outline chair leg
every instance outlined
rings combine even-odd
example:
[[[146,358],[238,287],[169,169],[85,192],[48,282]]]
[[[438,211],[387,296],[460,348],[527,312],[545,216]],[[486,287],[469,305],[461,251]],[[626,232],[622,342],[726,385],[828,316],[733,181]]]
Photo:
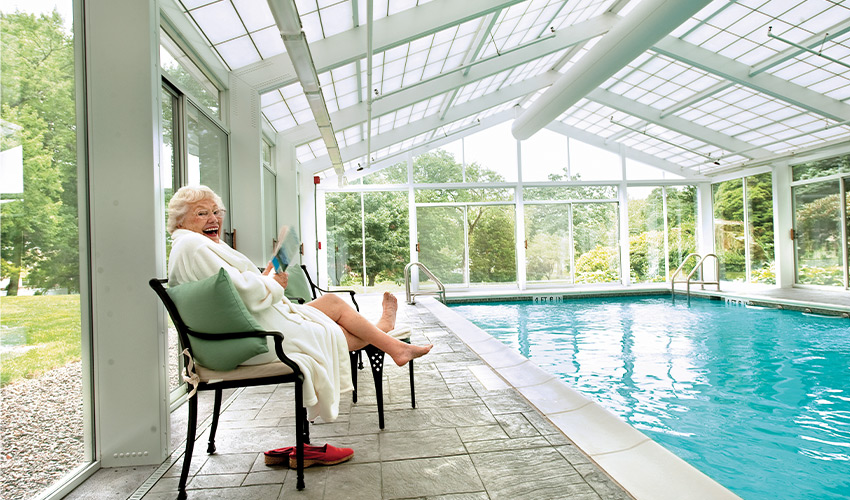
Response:
[[[411,394],[411,407],[416,408],[415,394],[414,373],[414,361],[410,360],[408,363],[409,367],[409,374]]]
[[[188,399],[189,409],[186,443],[183,460],[183,465],[178,487],[178,500],[184,500],[187,498],[186,487],[194,446],[196,434],[197,418],[197,394]]]
[[[361,350],[351,351],[349,353],[350,357],[351,371],[353,390],[352,399],[354,403],[357,403],[357,361],[360,351]]]
[[[373,377],[375,385],[379,419],[379,428],[384,429],[383,394],[382,384],[383,382],[383,366],[385,352],[371,345],[367,345],[364,349],[366,351],[372,370]]]
[[[300,417],[303,423],[303,440],[305,444],[310,444],[311,440],[310,439],[310,433],[309,422],[307,418],[307,412],[306,408],[301,407],[301,415]]]
[[[297,473],[296,486],[297,490],[303,490],[305,487],[304,474],[304,443],[307,425],[306,416],[305,410],[303,406],[303,402],[302,381],[300,380],[295,383],[296,427],[296,466]]]
[[[213,392],[215,392],[214,405],[208,445],[207,452],[209,454],[215,453],[216,449],[215,442],[215,437],[219,420],[219,416],[222,400],[222,389],[218,389]]]
[[[358,350],[357,352],[358,356],[358,369],[363,369],[364,367],[362,357],[362,350]]]

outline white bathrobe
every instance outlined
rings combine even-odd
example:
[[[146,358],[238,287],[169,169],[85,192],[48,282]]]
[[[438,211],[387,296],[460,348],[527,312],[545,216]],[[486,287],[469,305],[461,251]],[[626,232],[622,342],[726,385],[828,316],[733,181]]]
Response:
[[[178,229],[172,235],[173,244],[169,259],[169,284],[174,285],[199,280],[215,275],[222,267],[227,271],[247,308],[262,327],[271,331],[279,331],[284,335],[283,350],[300,368],[304,375],[303,389],[305,406],[311,420],[320,415],[324,421],[333,421],[338,417],[340,395],[352,390],[350,367],[347,342],[340,327],[323,313],[311,306],[294,304],[284,297],[284,289],[270,276],[262,275],[255,264],[245,256],[222,242],[216,243],[209,238],[193,231]],[[268,336],[269,352],[255,356],[242,364],[261,364],[278,360],[272,338]]]

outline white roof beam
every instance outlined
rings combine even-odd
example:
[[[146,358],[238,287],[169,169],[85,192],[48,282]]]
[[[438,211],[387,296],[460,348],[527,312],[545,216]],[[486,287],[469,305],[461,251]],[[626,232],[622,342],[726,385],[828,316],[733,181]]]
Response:
[[[733,85],[734,84],[727,81],[722,81],[704,90],[665,109],[661,112],[660,117],[664,118],[681,110],[692,106]]]
[[[467,0],[460,2],[453,0],[435,0],[429,3],[374,21],[373,52],[379,53],[394,47],[442,30],[511,6],[525,0]],[[360,26],[327,38],[310,42],[310,48],[317,71],[321,73],[366,57],[366,27]],[[287,85],[296,81],[294,70],[287,54],[283,53],[239,69],[233,72],[261,94]]]
[[[550,85],[556,80],[559,74],[555,72],[549,72],[502,89],[501,91],[492,93],[451,108],[443,121],[435,114],[418,120],[407,125],[373,137],[372,142],[373,151],[387,147],[462,119],[470,117],[516,99]],[[302,163],[303,172],[310,175],[331,167],[327,155],[321,157]],[[355,158],[366,154],[366,147],[365,140],[355,144],[350,145],[342,149],[342,156],[347,159]],[[514,111],[510,109],[512,118]]]
[[[519,139],[526,139],[555,119],[632,61],[710,2],[710,0],[691,0],[684,2],[673,0],[643,0],[636,8],[623,18],[580,59],[561,76],[558,81],[519,115],[512,124],[512,134]]]
[[[751,77],[749,66],[673,37],[667,36],[655,45],[652,50],[736,83],[823,116],[841,122],[850,120],[850,105],[787,81],[765,72]]]
[[[819,45],[850,32],[850,18],[831,27],[823,32],[811,36],[798,44],[808,48],[813,48]],[[770,69],[791,59],[806,52],[798,48],[792,47],[775,55],[760,63],[753,66],[749,74],[750,78],[751,77]]]
[[[474,40],[471,45],[469,50],[462,61],[461,66],[467,65],[476,59],[480,52],[486,44],[488,35],[490,34],[498,17],[499,12],[493,12],[482,18]],[[444,100],[438,113],[442,119],[449,108],[460,88],[455,88]],[[462,75],[467,76],[472,67],[465,69]]]
[[[557,32],[548,39],[471,67],[469,73],[465,77],[461,71],[449,73],[444,76],[411,88],[404,89],[382,97],[373,103],[373,115],[378,116],[406,107],[428,98],[446,93],[478,80],[566,48],[606,32],[616,21],[616,16],[602,15],[574,26],[570,29]],[[363,102],[339,110],[331,115],[331,120],[337,130],[343,130],[366,120],[366,108]],[[318,131],[311,122],[283,132],[291,137],[294,144],[300,144],[318,138]],[[546,85],[551,85],[552,81],[551,75],[559,75],[556,71],[546,78]],[[543,87],[532,88],[529,93],[535,92]],[[500,92],[513,87],[501,88]]]
[[[730,136],[713,130],[703,126],[696,125],[690,121],[674,116],[660,117],[661,111],[651,107],[602,89],[596,89],[587,96],[588,99],[628,114],[714,146],[727,151],[749,150],[747,156],[752,157],[760,156],[769,152],[760,148],[753,149],[753,145]]]

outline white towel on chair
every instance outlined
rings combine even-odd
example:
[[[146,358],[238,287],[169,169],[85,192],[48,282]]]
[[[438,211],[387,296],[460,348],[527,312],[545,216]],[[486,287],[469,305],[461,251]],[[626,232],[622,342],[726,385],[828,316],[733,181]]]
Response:
[[[397,339],[402,340],[409,339],[412,334],[412,329],[407,326],[401,326],[392,330],[387,334]]]

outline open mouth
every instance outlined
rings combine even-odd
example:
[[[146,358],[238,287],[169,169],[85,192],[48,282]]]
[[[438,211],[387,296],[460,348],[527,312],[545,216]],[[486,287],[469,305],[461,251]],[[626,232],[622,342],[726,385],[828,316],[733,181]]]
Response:
[[[215,227],[211,227],[203,229],[203,234],[211,238],[218,238],[219,236],[219,232],[220,228],[217,226],[213,226]]]

